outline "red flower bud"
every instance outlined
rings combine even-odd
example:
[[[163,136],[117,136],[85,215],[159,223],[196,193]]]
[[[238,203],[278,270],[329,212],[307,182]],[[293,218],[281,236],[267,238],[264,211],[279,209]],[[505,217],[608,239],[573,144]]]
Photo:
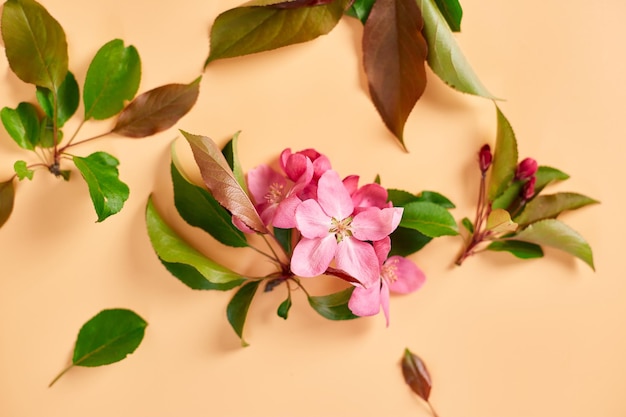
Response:
[[[528,200],[529,200],[534,196],[535,192],[536,177],[532,176],[524,185],[523,189],[522,190],[522,195],[523,199]]]
[[[484,144],[481,148],[479,152],[479,165],[480,169],[483,174],[488,170],[492,162],[493,157],[488,144]]]
[[[538,166],[537,161],[531,158],[526,158],[518,164],[515,176],[516,180],[524,180],[532,177],[537,172]]]

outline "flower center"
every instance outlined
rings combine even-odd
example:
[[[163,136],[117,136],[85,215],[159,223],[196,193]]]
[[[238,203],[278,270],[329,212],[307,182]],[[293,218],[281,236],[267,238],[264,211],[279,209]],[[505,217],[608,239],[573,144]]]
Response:
[[[331,219],[331,228],[329,229],[329,233],[334,233],[338,243],[342,241],[346,237],[352,236],[352,233],[350,229],[351,224],[353,217],[348,217],[342,220],[338,220],[334,218]]]
[[[381,268],[381,276],[386,280],[388,284],[392,284],[398,279],[397,274],[397,266],[398,260],[396,259],[386,260],[385,264]]]
[[[278,203],[282,201],[284,186],[283,184],[276,183],[272,183],[264,197],[267,202],[271,204]]]

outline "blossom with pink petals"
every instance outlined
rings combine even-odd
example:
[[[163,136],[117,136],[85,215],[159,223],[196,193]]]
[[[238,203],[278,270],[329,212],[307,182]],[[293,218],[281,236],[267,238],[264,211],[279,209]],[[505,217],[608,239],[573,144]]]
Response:
[[[297,207],[295,215],[296,226],[302,237],[294,249],[291,261],[291,269],[294,273],[303,277],[313,277],[324,273],[334,259],[337,267],[354,277],[366,288],[379,282],[380,264],[370,241],[383,240],[399,225],[403,208],[387,208],[369,207],[355,214],[355,206],[348,191],[335,171],[329,169],[319,179],[316,199],[305,200]]]
[[[379,282],[369,288],[355,288],[349,301],[348,306],[355,315],[362,316],[369,316],[378,314],[382,306],[386,321],[386,325],[389,326],[389,298],[390,292],[405,294],[413,292],[420,288],[425,281],[425,275],[412,261],[400,256],[394,256],[387,258],[389,252],[391,248],[391,239],[387,237],[374,243],[374,249],[380,264],[380,269]]]

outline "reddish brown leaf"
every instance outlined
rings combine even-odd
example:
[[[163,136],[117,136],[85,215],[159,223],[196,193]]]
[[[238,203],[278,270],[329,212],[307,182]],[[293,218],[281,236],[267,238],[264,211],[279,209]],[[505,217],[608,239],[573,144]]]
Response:
[[[136,138],[146,137],[170,128],[193,107],[199,94],[200,77],[189,84],[169,84],[156,88],[138,96],[120,113],[113,132],[124,136]]]
[[[402,370],[405,381],[416,394],[424,400],[428,402],[428,400],[432,386],[430,376],[424,362],[416,355],[412,353],[409,349],[405,349],[404,355],[402,361]]]
[[[253,204],[238,182],[234,174],[220,150],[210,138],[191,134],[181,131],[189,143],[204,182],[214,197],[218,202],[252,229],[260,233],[267,233],[267,230]]]
[[[426,84],[425,64],[428,50],[428,46],[421,32],[423,25],[422,15],[414,0],[376,0],[364,27],[363,42],[363,54],[364,68],[368,78],[370,95],[385,124],[398,139],[404,148],[403,131],[407,119],[415,104],[424,91]]]
[[[333,0],[291,0],[272,4],[272,7],[277,8],[282,8],[284,9],[289,8],[312,7],[332,3]]]

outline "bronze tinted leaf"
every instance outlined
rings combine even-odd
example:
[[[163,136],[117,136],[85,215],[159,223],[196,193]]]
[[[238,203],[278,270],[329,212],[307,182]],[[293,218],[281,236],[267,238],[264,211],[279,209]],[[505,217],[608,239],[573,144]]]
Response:
[[[135,98],[120,114],[112,132],[128,137],[139,138],[153,135],[171,127],[192,108],[196,101],[199,93],[200,77],[189,84],[170,84],[159,87],[142,94]]]
[[[373,7],[365,24],[363,36],[363,61],[368,80],[370,94],[377,109],[387,127],[398,139],[404,148],[403,131],[407,119],[415,104],[424,91],[426,84],[425,64],[428,51],[428,46],[421,32],[423,25],[422,15],[414,0],[377,0]]]
[[[327,4],[304,7],[309,3],[305,1],[291,2],[278,2],[263,0],[257,0],[235,8],[228,10],[217,17],[211,30],[210,45],[210,54],[206,61],[205,66],[214,60],[245,55],[274,49],[289,45],[309,41],[327,33],[333,29],[341,18],[350,0],[335,0]]]
[[[205,184],[218,202],[252,229],[260,233],[268,233],[264,224],[250,199],[238,182],[228,163],[218,147],[210,138],[181,131],[190,144],[195,159]]]
[[[408,386],[421,398],[426,401],[428,401],[432,385],[430,376],[424,362],[407,348],[404,353],[401,364],[404,378]]]
[[[562,211],[573,210],[592,204],[597,204],[598,201],[581,194],[568,192],[562,192],[549,195],[540,195],[532,199],[526,206],[522,212],[515,220],[521,225],[527,225],[543,219],[556,218]]]

